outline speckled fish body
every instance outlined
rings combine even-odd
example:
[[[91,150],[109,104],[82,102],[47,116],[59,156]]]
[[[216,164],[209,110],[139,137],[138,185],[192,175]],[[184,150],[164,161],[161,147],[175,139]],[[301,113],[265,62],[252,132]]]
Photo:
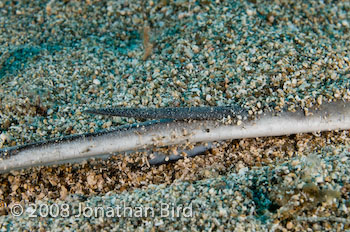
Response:
[[[303,111],[278,113],[272,112],[266,113],[261,115],[254,120],[245,120],[241,125],[231,124],[228,125],[219,121],[215,120],[179,121],[169,119],[142,123],[136,125],[121,127],[111,131],[92,134],[74,136],[61,140],[45,142],[15,148],[3,149],[0,152],[4,158],[0,163],[0,172],[5,172],[9,170],[37,165],[42,165],[59,161],[68,161],[76,159],[133,150],[144,149],[151,146],[165,146],[177,144],[187,143],[219,141],[232,139],[286,135],[291,134],[335,130],[350,129],[350,102],[338,102],[324,104],[318,109],[313,109],[309,111],[310,116],[305,116]],[[5,152],[10,153],[6,157]]]
[[[238,107],[234,106],[219,106],[215,107],[190,107],[186,108],[182,107],[171,108],[173,107],[165,108],[115,108],[95,109],[91,109],[84,112],[95,114],[114,116],[129,117],[140,119],[163,119],[186,120],[219,120],[225,117],[235,117],[236,115],[243,114],[244,110]]]

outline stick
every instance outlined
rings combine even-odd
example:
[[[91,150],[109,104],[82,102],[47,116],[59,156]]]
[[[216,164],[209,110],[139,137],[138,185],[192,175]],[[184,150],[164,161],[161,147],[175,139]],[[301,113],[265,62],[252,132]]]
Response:
[[[166,146],[184,143],[207,142],[235,139],[286,135],[300,133],[350,129],[350,103],[339,101],[331,103],[325,103],[317,109],[312,109],[308,112],[312,115],[305,116],[303,111],[278,113],[272,112],[265,113],[254,120],[246,120],[240,125],[227,125],[221,122],[213,120],[189,121],[177,121],[169,119],[154,121],[121,127],[111,131],[98,133],[72,136],[61,139],[15,147],[6,148],[0,150],[0,155],[4,158],[0,163],[0,172],[6,172],[15,169],[57,162],[70,161],[77,159],[91,157],[119,152],[129,151],[148,148],[154,146]]]

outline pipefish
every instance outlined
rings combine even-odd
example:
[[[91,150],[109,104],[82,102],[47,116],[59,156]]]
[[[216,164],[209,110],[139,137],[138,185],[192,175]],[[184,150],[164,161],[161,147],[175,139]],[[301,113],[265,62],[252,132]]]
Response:
[[[237,106],[218,106],[214,107],[179,107],[157,108],[116,108],[94,109],[84,111],[87,113],[105,115],[113,116],[130,117],[138,119],[162,119],[185,120],[219,120],[225,117],[235,117],[242,114],[247,115],[247,112],[243,109]]]
[[[0,172],[6,172],[14,169],[61,162],[66,162],[89,157],[94,157],[118,152],[131,151],[148,148],[154,146],[167,146],[190,142],[190,143],[220,141],[234,139],[286,135],[300,133],[350,129],[350,103],[341,101],[325,103],[320,106],[310,109],[307,117],[301,109],[295,112],[284,111],[280,113],[267,111],[253,120],[247,118],[248,113],[244,110],[237,107],[202,107],[150,109],[122,108],[94,110],[90,110],[86,112],[141,118],[158,118],[151,121],[118,127],[112,130],[71,136],[19,146],[0,149],[0,155],[3,159],[0,163]],[[227,124],[218,119],[227,117],[244,118],[242,124]]]

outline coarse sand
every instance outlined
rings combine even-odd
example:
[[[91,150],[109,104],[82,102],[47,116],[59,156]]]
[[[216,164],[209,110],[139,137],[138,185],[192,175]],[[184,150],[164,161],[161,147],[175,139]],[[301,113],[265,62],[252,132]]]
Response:
[[[237,105],[247,110],[251,116],[270,110],[277,111],[302,109],[307,114],[311,107],[338,100],[348,101],[350,97],[350,1],[293,1],[289,0],[263,1],[256,0],[242,1],[199,0],[97,1],[50,0],[46,1],[0,1],[0,148],[75,134],[97,131],[135,122],[131,119],[83,114],[83,110],[116,107],[158,107],[219,106]],[[234,230],[239,231],[268,230],[291,231],[345,231],[350,227],[349,131],[333,131],[319,133],[225,141],[205,155],[159,166],[149,166],[143,162],[141,153],[137,152],[128,155],[118,154],[105,160],[89,160],[81,163],[31,168],[0,175],[0,231],[90,231],[94,230],[117,231],[167,231],[171,230],[216,231]],[[120,210],[119,214],[103,214],[112,208]],[[154,211],[154,215],[138,211],[147,207]],[[174,148],[156,148],[165,152]],[[85,209],[85,214],[79,215],[79,208]],[[93,213],[100,206],[99,215]],[[22,210],[22,216],[13,216]]]

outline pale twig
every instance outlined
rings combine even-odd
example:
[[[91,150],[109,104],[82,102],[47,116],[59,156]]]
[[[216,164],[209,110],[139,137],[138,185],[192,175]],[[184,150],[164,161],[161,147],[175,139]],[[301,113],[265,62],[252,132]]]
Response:
[[[303,111],[278,113],[274,112],[266,113],[253,120],[244,120],[240,125],[224,123],[216,120],[178,121],[171,119],[166,119],[142,123],[120,127],[110,131],[82,135],[78,135],[16,147],[0,149],[0,155],[3,159],[0,163],[0,173],[14,169],[65,161],[69,161],[119,152],[132,151],[154,147],[159,147],[189,143],[219,141],[234,139],[285,135],[311,132],[350,129],[350,103],[340,101],[331,103],[324,104],[318,109],[311,109],[306,117]]]

